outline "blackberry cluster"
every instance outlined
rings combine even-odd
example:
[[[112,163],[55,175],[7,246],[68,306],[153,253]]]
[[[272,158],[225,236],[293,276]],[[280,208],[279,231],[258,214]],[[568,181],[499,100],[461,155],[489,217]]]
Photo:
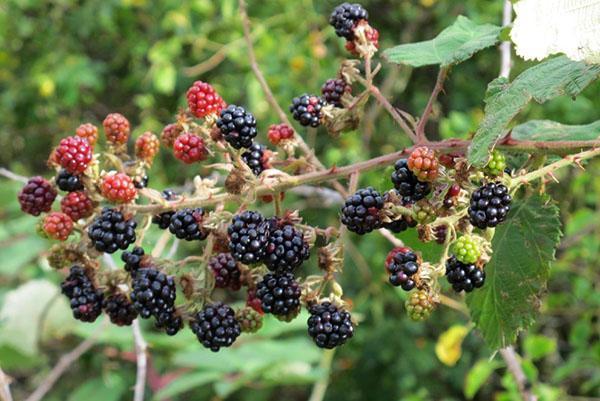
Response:
[[[258,176],[268,167],[266,161],[266,157],[265,153],[266,149],[264,146],[257,143],[254,143],[241,155],[242,159],[255,175]]]
[[[332,349],[345,343],[354,333],[354,327],[352,322],[350,313],[345,310],[340,308],[328,301],[314,304],[309,307],[309,312],[311,316],[308,319],[308,333],[313,339],[317,346],[321,348]]]
[[[115,293],[106,297],[103,302],[103,308],[105,312],[109,317],[112,323],[118,326],[130,326],[138,314],[132,303],[126,295],[121,293]]]
[[[234,105],[230,105],[221,111],[220,116],[216,123],[217,127],[219,128],[225,139],[234,149],[248,148],[252,145],[253,139],[257,135],[256,124],[256,120],[253,114],[247,111],[242,107]]]
[[[303,232],[297,229],[291,224],[287,224],[282,227],[271,231],[268,240],[264,261],[269,270],[282,272],[287,271],[292,272],[310,257],[309,244],[304,240]]]
[[[124,267],[126,271],[133,275],[140,269],[142,260],[145,255],[144,249],[141,247],[134,247],[131,252],[127,251],[123,252],[121,256],[121,260],[125,263]]]
[[[241,328],[239,323],[232,308],[222,303],[207,304],[203,310],[197,313],[195,317],[190,323],[190,328],[203,346],[210,349],[214,352],[219,351],[221,347],[230,347],[241,333]]]
[[[335,8],[331,14],[329,19],[329,23],[335,30],[337,36],[342,37],[350,41],[354,40],[354,26],[361,20],[368,20],[368,13],[359,3],[352,4],[345,2]]]
[[[88,235],[95,249],[99,251],[111,254],[115,252],[119,249],[124,250],[128,248],[136,239],[135,229],[138,225],[133,218],[127,220],[124,215],[116,209],[104,208],[100,216],[96,217],[88,229]]]
[[[299,310],[300,306],[300,302],[301,288],[291,272],[284,273],[267,273],[257,285],[256,295],[261,301],[262,310],[266,313],[270,313],[278,317],[286,319],[295,317]]]
[[[325,102],[320,98],[314,95],[304,94],[300,96],[293,98],[290,108],[293,118],[299,122],[302,126],[318,127],[321,122],[322,114],[321,110],[325,106]]]
[[[50,211],[53,202],[57,196],[57,192],[51,184],[45,179],[39,176],[37,176],[29,179],[28,181],[18,194],[18,200],[22,211],[35,216],[39,216],[42,212],[46,212]]]
[[[345,93],[350,91],[350,87],[345,80],[341,78],[335,79],[330,79],[326,81],[323,85],[321,89],[322,96],[325,101],[326,102],[335,106],[339,108],[343,108],[343,105],[341,101],[342,97]]]
[[[208,265],[212,272],[215,278],[215,287],[220,288],[230,288],[235,291],[239,290],[241,287],[241,271],[237,261],[233,257],[230,253],[220,253],[209,260]]]
[[[84,268],[74,264],[70,269],[70,273],[62,283],[61,288],[62,293],[70,300],[70,305],[74,318],[84,322],[94,322],[101,313],[103,301],[103,294],[101,290],[96,287]]]
[[[383,197],[372,187],[368,187],[363,189],[359,189],[356,193],[347,198],[344,205],[341,210],[341,222],[351,231],[361,235],[372,231],[381,227],[381,219],[379,214],[383,207],[384,203]]]
[[[455,256],[451,256],[447,261],[446,266],[446,276],[448,281],[456,292],[462,292],[460,291],[470,292],[474,290],[472,289],[483,287],[485,280],[485,272],[473,264],[465,264],[460,262]]]
[[[404,247],[400,247],[392,250],[387,256],[385,265],[389,275],[389,282],[395,286],[400,286],[403,290],[408,291],[412,290],[416,285],[414,278],[419,268],[418,256],[409,248]]]
[[[202,208],[197,208],[193,209],[189,208],[185,208],[175,212],[171,217],[169,227],[169,231],[178,238],[188,241],[199,240],[204,240],[208,235],[208,231],[201,226],[205,213]]]
[[[470,200],[470,206],[468,210],[470,221],[476,227],[482,229],[490,227],[494,227],[501,223],[505,220],[510,209],[512,199],[508,192],[507,187],[499,182],[485,184],[472,193]]]
[[[232,222],[228,227],[229,245],[229,249],[233,257],[240,262],[247,264],[252,264],[260,262],[264,257],[269,235],[269,228],[268,224],[260,213],[252,211],[246,211],[233,217]]]
[[[168,228],[171,222],[171,218],[175,213],[175,211],[167,211],[153,216],[152,223],[158,225],[159,228],[163,230]],[[168,201],[172,200],[176,196],[175,192],[169,189],[165,189],[167,190],[163,190],[162,195],[163,198]]]
[[[405,204],[412,204],[426,197],[431,191],[431,187],[429,183],[419,181],[416,176],[412,173],[408,167],[408,163],[406,159],[400,159],[395,164],[394,168],[395,170],[392,174],[391,178],[395,188]]]
[[[71,192],[83,190],[84,186],[79,176],[74,174],[69,173],[66,169],[61,169],[57,174],[55,181],[59,189],[66,192]]]

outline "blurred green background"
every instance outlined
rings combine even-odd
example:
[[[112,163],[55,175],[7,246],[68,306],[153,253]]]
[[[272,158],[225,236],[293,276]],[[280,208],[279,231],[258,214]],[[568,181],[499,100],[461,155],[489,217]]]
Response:
[[[261,141],[265,142],[267,126],[277,121],[249,67],[236,1],[128,0],[80,1],[3,0],[0,4],[0,165],[23,175],[50,175],[44,164],[50,148],[84,121],[99,125],[108,112],[120,112],[131,120],[135,136],[147,130],[159,133],[185,103],[185,91],[196,78],[212,83],[227,102],[246,105],[257,117]],[[268,318],[260,335],[242,337],[236,347],[213,354],[203,349],[186,329],[173,339],[143,326],[152,350],[147,400],[290,400],[319,399],[318,391],[328,384],[324,400],[366,400],[521,400],[501,358],[486,347],[475,330],[468,333],[460,350],[441,340],[439,350],[462,352],[455,365],[447,366],[435,354],[441,334],[455,325],[470,327],[467,317],[441,306],[427,323],[413,323],[404,315],[404,293],[386,284],[383,261],[391,245],[379,235],[349,237],[345,272],[341,281],[360,321],[355,337],[332,357],[312,345],[305,335],[305,315],[287,325]],[[526,372],[541,400],[594,400],[600,398],[600,291],[600,228],[600,162],[590,163],[587,173],[565,170],[550,190],[561,206],[565,236],[552,269],[549,287],[537,324],[517,344]],[[0,367],[14,379],[12,390],[17,401],[36,388],[60,356],[101,327],[72,321],[63,298],[54,300],[61,274],[50,270],[43,256],[51,244],[35,235],[36,219],[19,213],[16,196],[21,184],[1,179],[0,204]],[[248,1],[257,58],[279,102],[286,108],[292,97],[305,92],[318,93],[322,82],[334,75],[346,52],[326,20],[337,1]],[[62,377],[45,399],[76,401],[130,400],[136,372],[130,328],[103,328],[99,343]],[[364,1],[372,25],[379,29],[381,49],[433,37],[462,13],[476,22],[500,24],[502,1],[476,0]],[[492,47],[453,69],[430,126],[431,138],[469,137],[481,119],[486,84],[499,74],[498,50]],[[386,114],[371,103],[359,130],[334,140],[321,130],[302,131],[326,165],[344,165],[398,149],[408,143]],[[416,115],[423,109],[436,78],[435,68],[403,69],[385,63],[377,82],[396,105]],[[600,119],[600,86],[595,82],[576,99],[560,98],[541,106],[533,105],[518,117],[518,123],[539,117],[571,124],[587,123]],[[150,173],[150,186],[158,189],[178,185],[199,172],[193,168],[183,169],[164,150]],[[306,222],[323,227],[337,223],[337,205],[324,214],[319,201],[288,195],[284,207],[301,209]],[[361,182],[385,190],[390,186],[381,171],[362,175]],[[401,236],[430,258],[440,252],[436,245],[418,245],[413,232]],[[178,257],[199,251],[191,246],[181,246]],[[517,59],[512,76],[528,66]],[[304,272],[315,270],[314,254]],[[159,236],[151,231],[146,244]],[[233,302],[242,298],[220,294]]]

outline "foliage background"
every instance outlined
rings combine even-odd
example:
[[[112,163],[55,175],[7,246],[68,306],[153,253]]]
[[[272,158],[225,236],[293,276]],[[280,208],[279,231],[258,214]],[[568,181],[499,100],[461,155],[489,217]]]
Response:
[[[134,136],[148,129],[158,133],[185,102],[185,91],[196,78],[211,82],[228,102],[246,105],[256,114],[263,143],[268,125],[276,121],[249,67],[236,1],[125,0],[87,1],[6,0],[0,6],[0,165],[24,175],[49,175],[44,163],[50,148],[84,121],[100,124],[106,113],[117,111],[126,115],[135,127]],[[376,234],[348,242],[347,264],[342,283],[361,321],[354,339],[335,354],[325,400],[389,399],[407,401],[464,399],[479,388],[475,400],[519,400],[516,388],[501,359],[487,349],[475,330],[466,336],[461,356],[454,366],[447,366],[436,357],[435,347],[441,334],[455,324],[468,325],[468,318],[441,306],[427,323],[409,322],[403,310],[404,293],[386,284],[382,265],[390,244]],[[518,350],[524,357],[525,370],[541,400],[563,400],[570,396],[600,397],[599,257],[600,253],[600,163],[594,162],[586,174],[573,170],[562,173],[550,190],[561,207],[564,238],[553,267],[541,317],[533,329],[519,339]],[[147,399],[161,400],[206,399],[307,399],[315,382],[328,377],[327,356],[307,341],[302,316],[289,326],[268,319],[259,336],[242,337],[239,347],[215,354],[205,351],[186,331],[171,339],[145,326],[145,334],[151,345],[152,362]],[[37,386],[60,356],[99,328],[71,321],[63,299],[54,302],[46,320],[39,319],[63,275],[48,268],[43,252],[51,244],[35,235],[35,219],[20,213],[15,199],[20,184],[3,180],[0,201],[0,367],[12,376],[15,399],[22,399]],[[258,60],[279,102],[286,106],[295,94],[318,91],[322,82],[335,74],[339,62],[345,55],[342,42],[327,25],[327,16],[337,1],[252,1],[248,2]],[[102,330],[101,343],[77,362],[48,395],[47,400],[129,400],[135,377],[131,331],[125,327]],[[381,48],[431,38],[462,13],[478,23],[500,23],[502,1],[469,0],[461,1],[362,1],[370,12],[370,22],[381,31]],[[493,47],[453,69],[428,130],[433,138],[468,137],[480,122],[486,84],[498,75],[499,55]],[[380,109],[371,107],[359,131],[334,140],[321,131],[304,131],[326,165],[350,163],[399,149],[408,142]],[[412,70],[385,64],[379,84],[396,105],[417,115],[424,106],[435,81],[435,68]],[[576,99],[560,98],[541,106],[531,105],[519,117],[519,122],[541,117],[575,125],[600,119],[600,86],[595,82]],[[152,171],[150,186],[178,185],[203,170],[184,169],[164,150]],[[337,206],[324,213],[319,202],[289,195],[284,206],[301,209],[309,224],[324,226],[336,223]],[[363,175],[360,183],[389,188],[380,171]],[[439,252],[435,245],[418,246],[429,257]],[[179,256],[198,252],[192,246],[182,246]],[[517,59],[512,76],[528,66]],[[408,233],[401,238],[411,245],[417,241]],[[314,270],[314,257],[306,271]]]

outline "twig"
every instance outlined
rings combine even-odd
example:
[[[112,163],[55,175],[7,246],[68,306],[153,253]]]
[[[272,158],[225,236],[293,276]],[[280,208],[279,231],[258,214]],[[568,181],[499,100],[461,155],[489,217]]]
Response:
[[[1,368],[0,369],[0,400],[5,401],[13,401],[13,400],[10,388],[11,378],[5,374]]]
[[[384,228],[381,228],[377,231],[385,238],[395,247],[403,247],[404,245],[403,241],[397,238],[388,230]]]
[[[320,363],[320,367],[323,371],[321,377],[314,385],[310,396],[309,401],[323,401],[327,388],[329,384],[331,368],[335,352],[335,349],[323,351],[322,357]]]
[[[173,258],[177,252],[179,245],[181,241],[180,240],[176,238],[173,242],[167,254],[166,259],[169,260]]]
[[[399,124],[402,129],[411,140],[414,143],[418,142],[417,137],[413,131],[408,125],[402,116],[380,91],[377,86],[370,86],[370,91],[379,103],[385,108],[395,121]]]
[[[27,183],[28,179],[29,178],[15,173],[3,167],[0,167],[0,175],[11,180],[20,182]]]
[[[514,378],[517,384],[520,393],[524,401],[537,401],[538,398],[531,391],[531,386],[524,372],[517,356],[516,352],[512,346],[504,348],[499,351],[507,366],[508,370]]]
[[[56,382],[81,356],[95,345],[99,337],[106,325],[107,320],[105,318],[98,329],[89,338],[82,342],[70,352],[62,356],[54,367],[45,379],[25,401],[40,401],[52,388]]]
[[[500,77],[509,78],[512,65],[511,54],[511,45],[510,41],[505,41],[500,45],[501,59]],[[512,16],[512,5],[511,0],[505,0],[504,2],[502,24],[503,27],[507,27],[511,24]]]
[[[147,343],[142,334],[139,323],[139,319],[135,319],[132,324],[132,328],[135,345],[136,361],[137,365],[136,380],[134,388],[134,401],[144,401],[145,386],[147,373]]]
[[[440,293],[439,298],[440,304],[444,305],[459,312],[464,315],[468,317],[470,316],[469,312],[466,306],[462,303],[456,300],[445,295]]]
[[[448,72],[448,67],[441,67],[439,71],[437,76],[436,83],[421,117],[418,122],[416,130],[417,139],[417,143],[422,143],[426,142],[425,129],[426,124],[430,117],[433,109],[433,105],[437,98],[439,94],[443,89],[444,82],[447,76]]]

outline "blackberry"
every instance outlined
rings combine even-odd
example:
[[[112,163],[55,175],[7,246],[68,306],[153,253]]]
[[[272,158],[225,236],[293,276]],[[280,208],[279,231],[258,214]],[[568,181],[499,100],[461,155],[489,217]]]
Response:
[[[217,127],[219,128],[225,139],[234,149],[248,148],[252,145],[253,139],[257,135],[256,124],[256,120],[253,114],[247,111],[242,107],[234,105],[230,105],[221,111],[220,116],[216,123]]]
[[[435,307],[435,304],[426,290],[420,290],[410,294],[409,298],[405,301],[405,307],[410,318],[414,321],[421,321],[425,320],[430,316],[432,312]]]
[[[271,231],[268,240],[264,262],[269,270],[282,272],[287,271],[291,272],[301,265],[310,256],[308,243],[304,239],[303,232],[297,229],[292,224],[287,224],[282,227]]]
[[[335,106],[339,108],[343,108],[343,103],[342,105],[341,99],[343,95],[351,90],[351,88],[344,79],[340,78],[335,79],[330,79],[326,81],[323,85],[321,89],[322,96],[324,101]]]
[[[409,217],[405,216],[400,216],[399,218],[391,222],[385,223],[381,226],[395,233],[400,233],[407,230],[408,228],[412,228],[416,227],[418,223],[413,219]]]
[[[322,114],[321,110],[325,106],[325,102],[320,98],[314,95],[304,94],[293,99],[289,109],[294,119],[304,126],[318,127],[321,122]]]
[[[456,292],[462,292],[460,291],[470,292],[474,290],[472,289],[483,287],[485,280],[485,272],[473,264],[465,264],[460,262],[455,256],[451,256],[446,263],[446,278]]]
[[[122,213],[115,209],[104,208],[100,216],[96,217],[88,229],[88,235],[95,249],[99,251],[111,254],[115,252],[119,249],[124,250],[128,248],[136,239],[135,229],[138,225],[133,218],[127,219]]]
[[[183,320],[181,316],[175,311],[171,310],[164,312],[155,317],[156,319],[155,324],[156,328],[164,330],[167,335],[172,336],[178,333],[183,327]]]
[[[399,247],[393,249],[388,255],[386,259],[385,265],[389,275],[389,282],[396,287],[399,286],[404,290],[409,291],[416,287],[415,275],[419,269],[419,257],[409,248],[403,247]]]
[[[227,305],[220,303],[209,304],[204,307],[195,317],[190,323],[190,328],[203,346],[210,349],[214,352],[218,352],[221,347],[230,347],[241,333],[241,328],[239,323],[236,319],[233,309]]]
[[[467,264],[476,263],[479,259],[481,255],[481,250],[478,242],[476,238],[468,235],[464,235],[455,241],[452,247],[452,252],[460,262]]]
[[[204,240],[208,235],[208,231],[201,226],[205,213],[202,208],[197,208],[193,209],[189,208],[185,208],[177,211],[171,216],[169,227],[169,231],[178,238],[188,241],[199,240]]]
[[[156,215],[154,215],[152,219],[152,223],[158,225],[159,228],[164,230],[168,228],[170,224],[171,218],[175,213],[175,211],[169,211]],[[167,189],[162,191],[162,196],[165,200],[169,201],[174,199],[176,195],[175,192],[169,189]]]
[[[307,321],[308,327],[308,333],[319,348],[332,349],[345,343],[354,333],[354,327],[352,322],[350,313],[345,310],[340,308],[328,301],[314,304],[309,307],[310,316]]]
[[[106,297],[103,302],[103,308],[112,323],[118,326],[129,326],[137,316],[137,312],[132,303],[126,295],[121,293],[115,293]]]
[[[360,189],[353,195],[347,198],[344,205],[341,210],[341,222],[351,231],[361,235],[372,231],[375,229],[380,228],[382,223],[379,214],[383,207],[384,203],[383,197],[376,190],[371,187]]]
[[[148,175],[139,175],[133,177],[133,184],[135,188],[140,189],[146,188],[148,184],[149,180],[149,179]]]
[[[266,152],[266,148],[262,145],[255,143],[249,147],[248,150],[242,153],[242,159],[245,163],[252,171],[254,175],[258,176],[267,168],[269,168],[268,163],[268,158]]]
[[[270,313],[279,317],[285,317],[292,316],[298,312],[300,307],[300,302],[301,288],[291,272],[284,273],[267,273],[257,285],[256,295],[261,301],[262,310],[266,313]]]
[[[70,300],[70,305],[74,318],[84,322],[94,322],[101,313],[103,301],[103,292],[95,286],[92,280],[84,268],[74,264],[70,269],[70,273],[62,283],[61,288],[62,293]]]
[[[131,252],[127,251],[123,252],[121,256],[121,260],[125,263],[124,267],[126,271],[133,275],[140,269],[142,260],[145,255],[144,249],[141,247],[134,247]]]
[[[501,223],[505,220],[510,209],[512,199],[508,192],[507,187],[499,182],[485,184],[472,193],[470,200],[470,206],[468,210],[470,221],[475,227],[482,229],[490,227],[494,227]]]
[[[448,233],[448,226],[444,224],[443,225],[439,225],[434,227],[433,229],[433,233],[435,240],[438,244],[442,245],[446,242],[446,238]]]
[[[59,189],[63,191],[70,192],[79,191],[84,189],[84,186],[79,176],[74,174],[69,173],[66,169],[61,169],[57,174],[55,181]]]
[[[174,304],[176,296],[176,288],[174,278],[169,276],[153,267],[139,269],[132,279],[132,289],[130,295],[132,301],[135,308],[141,317],[145,319],[154,316],[160,324],[168,320],[167,316],[175,312]]]
[[[233,257],[240,262],[247,264],[259,263],[264,257],[269,234],[269,228],[268,224],[260,213],[252,211],[246,211],[233,217],[232,222],[228,227],[229,245],[229,249]]]
[[[329,23],[335,30],[337,36],[342,37],[351,42],[354,38],[354,26],[361,20],[368,20],[368,13],[359,3],[352,4],[344,2],[334,9],[329,18]]]
[[[247,306],[236,312],[236,318],[240,325],[242,332],[250,333],[254,333],[258,331],[262,326],[262,315],[257,311],[251,307]]]
[[[408,167],[408,163],[406,159],[400,159],[395,164],[394,168],[395,170],[392,174],[391,178],[395,188],[405,204],[411,204],[426,197],[431,191],[431,187],[429,183],[419,181],[416,176],[412,173]]]
[[[239,290],[241,287],[241,271],[237,261],[233,257],[230,253],[221,253],[209,259],[208,266],[212,271],[215,278],[215,287],[220,288],[230,288],[235,291]]]
[[[507,166],[506,161],[504,154],[497,150],[493,150],[490,155],[490,159],[484,169],[485,173],[490,176],[498,176],[502,174],[505,170]]]
[[[39,176],[31,177],[20,191],[18,195],[18,200],[22,211],[37,217],[43,212],[49,212],[57,195],[57,192],[53,186],[45,179]]]

